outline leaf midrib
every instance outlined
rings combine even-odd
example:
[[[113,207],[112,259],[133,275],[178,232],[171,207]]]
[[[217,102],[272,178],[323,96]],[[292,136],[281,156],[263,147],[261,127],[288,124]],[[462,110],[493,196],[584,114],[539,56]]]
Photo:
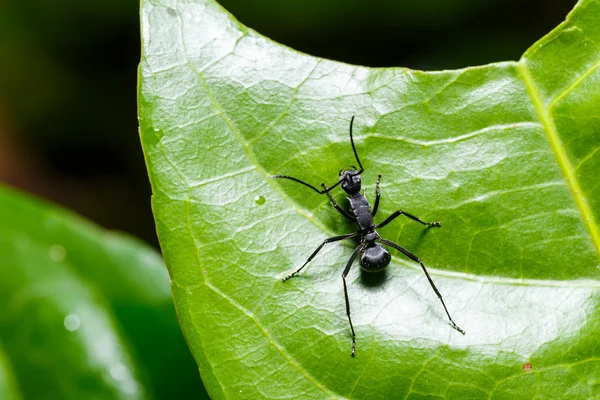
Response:
[[[526,59],[524,58],[517,64],[517,68],[536,110],[537,115],[544,128],[546,134],[557,161],[581,215],[585,225],[589,233],[597,254],[600,258],[600,232],[591,210],[583,194],[580,186],[575,174],[575,170],[569,160],[563,143],[559,135],[550,112],[549,107],[545,107],[540,93],[526,64]],[[566,90],[551,103],[551,106],[566,93],[576,87],[581,82],[581,78],[585,76],[599,65],[600,61],[583,74]]]

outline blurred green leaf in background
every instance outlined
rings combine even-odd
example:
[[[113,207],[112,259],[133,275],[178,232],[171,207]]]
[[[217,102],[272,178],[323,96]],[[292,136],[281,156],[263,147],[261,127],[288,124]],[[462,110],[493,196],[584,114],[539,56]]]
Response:
[[[599,253],[600,189],[600,68],[600,1],[581,0],[562,25],[530,47],[519,61],[435,72],[395,68],[364,68],[309,56],[277,44],[239,23],[213,0],[147,0],[142,3],[143,58],[140,69],[139,108],[142,141],[153,190],[153,206],[161,246],[173,281],[174,295],[184,332],[212,398],[525,399],[537,398],[590,399],[600,395],[600,282]],[[351,243],[327,246],[297,279],[282,283],[280,279],[303,262],[324,238],[351,231],[326,199],[293,182],[268,180],[269,174],[286,173],[315,184],[335,179],[338,169],[354,164],[347,133],[350,116],[356,115],[355,138],[366,171],[362,179],[368,196],[373,196],[376,173],[383,173],[380,219],[400,208],[427,220],[442,220],[443,228],[427,230],[411,221],[393,222],[380,233],[419,255],[429,267],[457,323],[468,332],[464,337],[448,327],[443,310],[419,267],[396,253],[388,270],[377,283],[364,278],[356,265],[350,274],[350,300],[357,337],[357,358],[350,358],[350,332],[345,315],[341,271],[353,248]]]
[[[107,399],[198,398],[203,392],[195,366],[180,332],[171,298],[166,270],[159,253],[128,235],[105,231],[68,212],[5,187],[0,187],[0,350],[0,399],[91,399]]]

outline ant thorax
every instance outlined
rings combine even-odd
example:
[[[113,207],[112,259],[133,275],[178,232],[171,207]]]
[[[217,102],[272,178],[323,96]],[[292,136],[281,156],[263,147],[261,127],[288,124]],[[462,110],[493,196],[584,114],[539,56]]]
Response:
[[[354,193],[349,199],[350,209],[356,220],[356,222],[359,226],[361,232],[365,232],[374,229],[373,216],[370,209],[370,205],[365,195],[358,193]]]

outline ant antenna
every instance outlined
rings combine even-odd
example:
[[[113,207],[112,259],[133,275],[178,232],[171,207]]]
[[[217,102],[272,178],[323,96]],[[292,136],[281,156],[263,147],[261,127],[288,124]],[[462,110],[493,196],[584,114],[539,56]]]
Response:
[[[273,175],[275,176],[270,176],[270,178],[279,178],[288,179],[297,182],[310,188],[320,194],[328,193],[342,182],[341,180],[332,186],[324,190],[319,190],[315,187],[303,181],[296,178],[290,176],[280,175]]]
[[[274,175],[269,178],[281,178],[291,180],[301,184],[310,188],[319,194],[327,193],[342,183],[341,179],[333,185],[323,190],[320,190],[313,186],[299,179],[290,176],[282,175]],[[364,172],[364,168],[361,163],[357,153],[353,139],[353,123],[355,116],[353,115],[350,122],[350,127],[349,129],[352,148],[357,162],[360,168],[361,169],[352,175],[354,176],[359,175]]]
[[[360,171],[353,175],[359,175],[363,173],[364,172],[364,168],[361,163],[358,156],[353,139],[353,123],[355,116],[353,115],[350,122],[350,136],[352,148],[357,162],[360,168]]]

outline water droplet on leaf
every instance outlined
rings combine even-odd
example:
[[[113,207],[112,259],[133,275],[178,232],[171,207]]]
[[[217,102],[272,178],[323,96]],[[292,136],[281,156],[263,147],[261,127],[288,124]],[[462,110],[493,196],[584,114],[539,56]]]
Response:
[[[257,195],[255,198],[255,200],[256,204],[261,205],[265,204],[266,200],[263,196]]]

